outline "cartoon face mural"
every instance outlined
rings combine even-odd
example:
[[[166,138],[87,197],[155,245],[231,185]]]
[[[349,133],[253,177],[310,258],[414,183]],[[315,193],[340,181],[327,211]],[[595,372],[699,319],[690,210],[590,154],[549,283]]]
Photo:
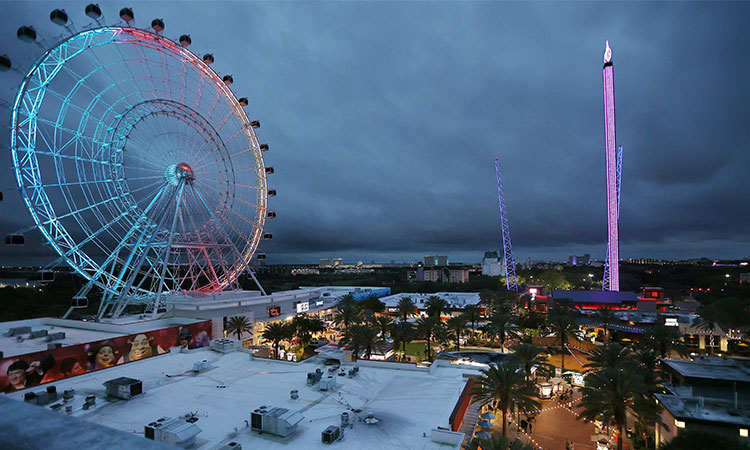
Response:
[[[114,365],[115,361],[115,353],[113,348],[107,345],[101,347],[98,351],[95,356],[95,362],[97,367],[104,368]]]
[[[152,350],[149,337],[144,334],[139,334],[132,341],[128,341],[131,345],[131,349],[129,353],[129,361],[135,361],[152,356]]]

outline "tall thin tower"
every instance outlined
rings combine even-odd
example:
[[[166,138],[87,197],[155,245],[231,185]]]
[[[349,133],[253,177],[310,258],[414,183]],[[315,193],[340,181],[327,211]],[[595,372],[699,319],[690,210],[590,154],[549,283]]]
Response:
[[[614,89],[612,51],[607,40],[604,56],[603,76],[606,150],[607,207],[608,243],[605,264],[605,278],[603,284],[603,290],[619,291],[619,186],[618,167],[622,164],[618,162],[618,151],[616,139]]]
[[[499,210],[501,223],[503,246],[503,254],[506,276],[506,286],[508,290],[518,291],[515,262],[513,255],[508,221],[503,188],[499,165],[499,160],[495,157],[495,167],[497,183]]]

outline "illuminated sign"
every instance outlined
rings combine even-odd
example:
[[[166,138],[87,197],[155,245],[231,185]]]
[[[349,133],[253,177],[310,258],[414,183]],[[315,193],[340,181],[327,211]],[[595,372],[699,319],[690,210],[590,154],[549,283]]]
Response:
[[[665,326],[679,326],[677,318],[665,318]]]
[[[296,307],[297,313],[301,313],[309,311],[309,302],[299,302],[301,303],[297,303]]]
[[[281,307],[279,306],[275,306],[268,308],[269,317],[276,317],[280,316],[281,312]]]

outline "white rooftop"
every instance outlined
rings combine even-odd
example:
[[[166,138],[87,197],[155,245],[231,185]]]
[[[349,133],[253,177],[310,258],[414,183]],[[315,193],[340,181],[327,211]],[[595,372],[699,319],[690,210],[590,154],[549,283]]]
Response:
[[[326,449],[330,447],[321,442],[321,432],[330,425],[339,425],[342,412],[349,411],[355,426],[345,429],[342,448],[385,449],[447,449],[456,447],[433,442],[430,437],[432,429],[439,426],[448,427],[448,419],[466,382],[463,374],[472,372],[456,367],[434,367],[430,370],[414,370],[413,366],[382,362],[382,367],[372,367],[373,362],[359,362],[359,374],[352,378],[335,376],[336,390],[320,393],[317,388],[306,385],[306,374],[320,368],[328,375],[327,368],[315,360],[297,364],[271,360],[252,359],[246,352],[222,354],[206,349],[182,353],[171,353],[55,382],[58,394],[67,389],[75,389],[73,416],[123,431],[142,435],[145,425],[161,417],[179,417],[197,411],[197,425],[203,430],[192,449],[211,449],[234,440],[245,448],[283,448]],[[304,416],[295,433],[286,438],[251,431],[246,424],[252,411],[262,405],[298,411]],[[122,376],[143,380],[143,394],[126,401],[104,401],[104,382]],[[194,363],[204,359],[210,360],[212,369],[198,374],[189,373]],[[85,395],[97,394],[96,405],[88,410],[81,409]],[[370,426],[361,421],[369,412],[381,421]],[[299,400],[289,399],[292,388],[299,390]],[[21,400],[25,391],[7,394]],[[392,367],[409,367],[413,370],[397,369]]]
[[[469,305],[475,305],[481,302],[479,293],[467,292],[438,292],[425,294],[421,293],[400,293],[380,298],[380,301],[384,302],[387,307],[395,307],[402,298],[409,297],[414,302],[418,309],[425,309],[429,297],[435,296],[443,299],[450,304],[449,308],[454,308],[461,309]]]

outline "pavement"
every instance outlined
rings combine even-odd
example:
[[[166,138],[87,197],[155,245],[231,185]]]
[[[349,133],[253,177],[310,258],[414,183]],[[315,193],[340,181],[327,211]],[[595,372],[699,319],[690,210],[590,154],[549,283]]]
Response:
[[[532,434],[521,432],[516,421],[518,417],[514,415],[508,429],[508,437],[512,439],[519,437],[522,441],[531,443],[536,448],[541,448],[545,450],[566,450],[565,441],[572,441],[574,450],[596,450],[596,444],[591,441],[591,436],[595,433],[593,424],[588,424],[577,418],[577,409],[568,407],[554,400],[541,400],[542,410],[536,414],[536,420],[532,427]],[[496,420],[494,432],[501,433],[502,424],[501,420]],[[577,396],[573,403],[577,403]]]

